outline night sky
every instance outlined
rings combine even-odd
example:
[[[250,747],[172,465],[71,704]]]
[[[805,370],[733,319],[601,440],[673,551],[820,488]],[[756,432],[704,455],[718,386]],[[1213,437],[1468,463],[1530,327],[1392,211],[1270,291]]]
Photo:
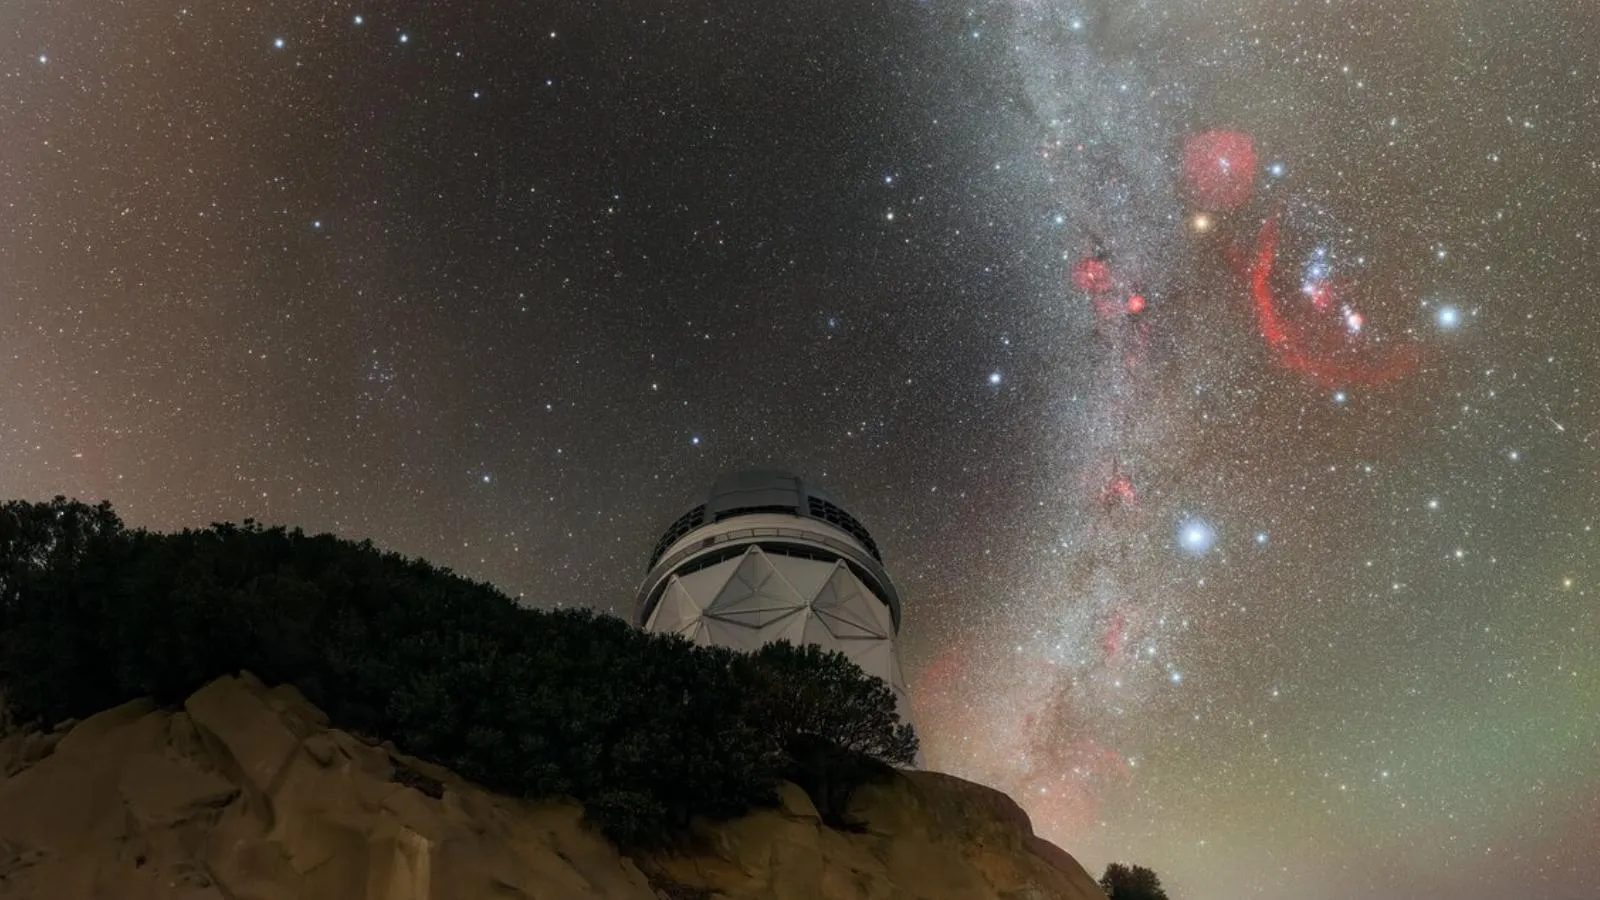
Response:
[[[1004,788],[1094,873],[1115,858],[1155,867],[1174,898],[1593,898],[1600,870],[1600,16],[1580,2],[1211,0],[845,0],[388,3],[138,1],[0,4],[0,497],[109,499],[131,524],[167,530],[247,517],[371,540],[493,583],[533,605],[586,605],[626,615],[655,537],[719,472],[751,465],[782,465],[823,482],[873,531],[906,601],[902,645],[928,765]]]

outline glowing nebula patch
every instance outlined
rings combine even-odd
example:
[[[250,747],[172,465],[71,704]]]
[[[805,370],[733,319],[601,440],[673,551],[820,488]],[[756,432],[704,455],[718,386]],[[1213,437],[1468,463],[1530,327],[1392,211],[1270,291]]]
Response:
[[[1092,293],[1101,293],[1111,290],[1114,286],[1114,280],[1109,266],[1104,260],[1094,257],[1086,257],[1075,266],[1072,275],[1073,284],[1081,290]]]
[[[1204,210],[1219,211],[1236,209],[1248,203],[1253,195],[1257,170],[1257,157],[1251,136],[1243,132],[1223,130],[1201,132],[1187,140],[1185,147],[1183,169],[1186,190],[1192,202]]]

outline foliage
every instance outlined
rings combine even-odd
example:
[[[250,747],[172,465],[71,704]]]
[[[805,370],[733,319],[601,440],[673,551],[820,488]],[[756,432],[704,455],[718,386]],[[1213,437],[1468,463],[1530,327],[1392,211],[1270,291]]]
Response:
[[[745,702],[765,731],[777,740],[785,755],[783,777],[804,789],[824,822],[833,828],[852,829],[856,826],[847,816],[848,803],[856,788],[868,783],[883,782],[891,772],[889,765],[911,765],[919,745],[911,725],[898,723],[894,693],[881,679],[863,678],[860,669],[841,653],[810,645],[797,646],[779,641],[733,661],[746,695]]]
[[[1100,880],[1100,885],[1110,900],[1169,900],[1161,885],[1159,878],[1153,870],[1145,867],[1114,862],[1108,865]]]
[[[916,736],[897,719],[890,690],[839,655],[779,644],[749,656],[642,632],[617,619],[580,610],[542,611],[521,607],[488,585],[360,543],[247,522],[167,535],[126,529],[107,503],[92,507],[58,498],[50,503],[0,505],[0,680],[10,715],[20,722],[52,722],[86,715],[145,694],[172,705],[217,676],[247,668],[269,683],[293,683],[344,729],[386,740],[500,792],[532,797],[572,796],[607,835],[626,846],[664,838],[695,816],[725,817],[771,801],[777,779],[798,773],[836,784],[860,781],[867,763],[907,763],[915,753]]]
[[[759,716],[783,742],[801,734],[824,738],[841,749],[894,764],[909,765],[917,753],[918,741],[910,724],[885,725],[896,717],[896,699],[890,687],[880,679],[862,678],[860,669],[839,651],[826,651],[815,645],[796,646],[786,642],[771,643],[735,662]]]

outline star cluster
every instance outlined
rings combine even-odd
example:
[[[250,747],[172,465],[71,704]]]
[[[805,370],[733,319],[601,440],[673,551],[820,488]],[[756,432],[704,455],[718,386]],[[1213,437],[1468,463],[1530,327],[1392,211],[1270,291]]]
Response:
[[[157,0],[136,4],[17,4],[0,20],[0,495],[110,499],[130,523],[167,529],[249,517],[363,538],[485,579],[535,605],[583,605],[626,614],[653,539],[716,474],[747,465],[782,465],[823,481],[873,530],[906,601],[902,645],[928,765],[1003,788],[1091,871],[1117,859],[1155,867],[1174,898],[1589,897],[1600,876],[1600,532],[1600,279],[1592,211],[1600,207],[1600,25],[1580,4],[1029,0],[728,3],[259,4],[247,10]]]

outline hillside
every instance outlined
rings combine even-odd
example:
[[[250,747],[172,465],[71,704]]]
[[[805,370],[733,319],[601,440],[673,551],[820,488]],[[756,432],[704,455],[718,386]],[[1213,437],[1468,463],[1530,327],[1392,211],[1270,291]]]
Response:
[[[482,898],[669,900],[962,898],[1096,900],[1103,896],[1090,876],[1066,853],[1032,835],[1027,817],[1009,797],[936,772],[903,772],[885,783],[863,785],[849,800],[843,828],[825,826],[803,790],[783,783],[779,806],[715,824],[702,821],[672,846],[625,855],[589,825],[574,802],[531,802],[492,794],[442,768],[338,729],[291,686],[268,688],[248,673],[216,679],[172,709],[139,699],[48,731],[17,732],[0,740],[0,897],[59,900],[107,896],[135,900],[476,900]]]

